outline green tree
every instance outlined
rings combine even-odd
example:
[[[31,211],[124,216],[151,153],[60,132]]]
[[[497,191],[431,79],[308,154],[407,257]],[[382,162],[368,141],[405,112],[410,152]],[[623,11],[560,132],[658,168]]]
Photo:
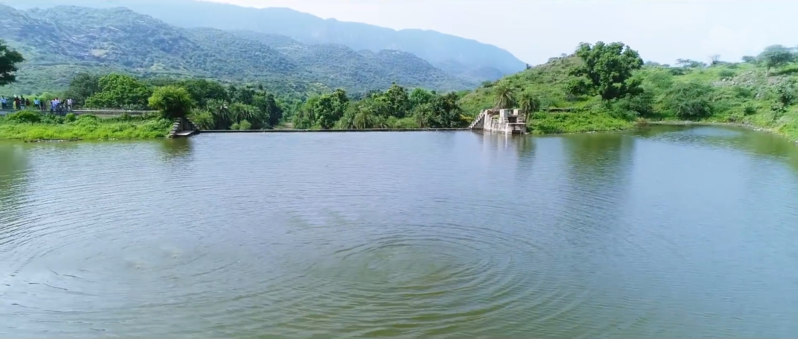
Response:
[[[410,109],[412,110],[416,107],[421,105],[430,103],[436,96],[435,94],[431,92],[421,88],[416,88],[409,94],[409,99]]]
[[[9,48],[2,39],[0,42],[0,86],[3,86],[12,83],[16,81],[16,73],[17,69],[16,65],[24,61],[23,56],[18,52]]]
[[[167,86],[157,88],[149,99],[149,106],[159,111],[162,117],[171,119],[178,118],[183,118],[187,116],[193,106],[193,102],[189,93],[185,88],[174,86]]]
[[[339,119],[342,118],[347,108],[349,101],[345,91],[341,89],[337,89],[334,93],[323,95],[317,100],[311,108],[314,119],[314,126],[324,129],[331,129]]]
[[[384,97],[385,97],[388,104],[389,110],[388,115],[393,116],[400,118],[404,117],[409,109],[410,105],[409,97],[407,92],[404,87],[399,86],[394,82],[391,87],[384,93]]]
[[[190,80],[185,80],[178,83],[179,86],[184,88],[189,92],[197,107],[205,107],[209,100],[229,100],[228,94],[226,88],[217,82],[203,79],[194,79]]]
[[[763,63],[766,68],[767,75],[771,68],[777,68],[785,65],[795,60],[795,54],[788,48],[781,45],[773,45],[763,49],[765,50],[758,55],[758,60]]]
[[[570,75],[577,77],[576,82],[572,82],[570,88],[573,94],[583,94],[590,93],[600,95],[603,100],[610,100],[624,97],[630,94],[635,95],[641,92],[639,81],[632,77],[634,71],[643,67],[643,61],[637,52],[620,42],[609,43],[598,42],[594,45],[584,43],[580,44],[576,51],[576,56],[582,60],[583,64],[573,70]]]
[[[417,107],[414,113],[414,117],[418,126],[424,128],[452,128],[465,124],[461,118],[462,110],[458,103],[458,97],[456,93],[449,93],[442,96],[437,96],[429,103]]]
[[[70,98],[74,100],[76,104],[83,105],[88,98],[101,91],[100,83],[99,81],[100,77],[89,73],[79,73],[71,80],[67,89],[64,94],[65,98]]]
[[[788,107],[794,103],[796,98],[796,92],[795,85],[793,81],[787,80],[775,87],[775,92],[777,100],[783,107]]]
[[[278,125],[283,116],[283,110],[277,102],[274,95],[268,94],[259,93],[254,96],[253,101],[253,106],[255,106],[262,112],[267,116],[267,118],[264,125],[273,126]],[[267,127],[265,126],[259,126],[262,127]]]
[[[529,114],[537,112],[541,109],[541,102],[539,98],[528,92],[523,92],[519,99],[520,109]]]
[[[515,98],[514,90],[506,83],[502,82],[494,86],[493,91],[495,99],[495,108],[500,109],[504,109],[511,108],[516,105]]]
[[[101,90],[90,97],[86,101],[85,106],[95,108],[119,108],[142,109],[148,107],[148,100],[152,94],[151,89],[137,79],[129,76],[117,74],[110,74],[100,78],[99,83]]]
[[[757,58],[753,56],[744,56],[743,55],[742,60],[744,63],[755,64],[757,63]]]
[[[674,84],[664,95],[662,99],[663,106],[673,114],[678,117],[684,119],[693,119],[712,116],[713,110],[709,97],[712,92],[712,88],[702,83],[693,82],[681,83]]]

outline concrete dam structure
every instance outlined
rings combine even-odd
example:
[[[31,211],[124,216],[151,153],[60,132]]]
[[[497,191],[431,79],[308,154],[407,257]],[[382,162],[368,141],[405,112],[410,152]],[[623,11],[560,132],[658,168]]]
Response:
[[[489,109],[481,112],[470,125],[468,129],[475,130],[479,130],[503,133],[508,134],[527,134],[526,121],[527,114],[518,109]]]

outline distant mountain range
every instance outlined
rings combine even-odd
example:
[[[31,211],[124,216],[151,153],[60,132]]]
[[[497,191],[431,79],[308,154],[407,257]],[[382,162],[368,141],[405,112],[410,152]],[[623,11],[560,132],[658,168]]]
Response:
[[[343,22],[332,19],[325,20],[315,16],[285,8],[273,8],[257,9],[203,1],[185,0],[0,0],[0,2],[19,8],[50,7],[58,5],[72,5],[97,8],[126,7],[139,13],[148,15],[172,25],[184,28],[196,28],[205,27],[226,30],[246,30],[262,33],[286,36],[305,44],[338,44],[347,46],[357,51],[366,50],[377,52],[387,49],[404,51],[415,55],[429,62],[434,66],[456,76],[472,81],[495,80],[503,76],[524,70],[526,64],[504,49],[476,41],[433,31],[413,29],[397,30],[359,23]]]
[[[63,89],[74,74],[81,71],[100,72],[124,72],[146,77],[200,77],[242,82],[264,83],[266,87],[279,92],[294,92],[323,91],[338,88],[361,92],[389,87],[392,82],[409,87],[421,87],[445,91],[472,88],[477,82],[454,76],[409,53],[394,50],[370,51],[356,51],[343,45],[323,44],[304,44],[287,37],[247,31],[225,31],[209,28],[177,28],[152,17],[121,7],[104,9],[69,6],[41,9],[20,10],[0,5],[0,37],[22,53],[27,60],[22,66],[18,75],[18,83],[2,89],[4,93],[9,91],[23,93]]]

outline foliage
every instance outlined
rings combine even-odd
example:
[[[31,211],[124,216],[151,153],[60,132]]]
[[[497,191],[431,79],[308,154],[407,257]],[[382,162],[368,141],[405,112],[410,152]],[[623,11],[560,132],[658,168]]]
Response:
[[[500,109],[504,109],[511,108],[516,105],[514,90],[506,83],[500,83],[493,88],[496,103],[494,108]]]
[[[172,122],[164,119],[141,119],[136,121],[122,122],[111,119],[99,119],[93,116],[82,115],[77,119],[69,123],[66,119],[54,119],[48,118],[46,123],[44,118],[38,123],[26,123],[22,124],[10,123],[0,124],[0,139],[39,140],[103,140],[126,139],[149,139],[165,137],[171,126]]]
[[[695,82],[689,82],[687,83],[679,83],[675,85],[670,89],[665,92],[663,99],[663,104],[666,109],[669,110],[676,116],[683,119],[693,119],[706,117],[711,115],[713,109],[708,97],[712,90],[708,85]]]
[[[314,128],[325,129],[329,129],[333,127],[339,119],[343,117],[349,103],[349,100],[345,91],[339,89],[334,92],[309,99],[302,108],[302,111],[294,117],[294,127],[302,129]]]
[[[148,100],[150,107],[157,109],[160,113],[162,118],[172,119],[186,117],[192,108],[193,104],[190,94],[185,88],[173,86],[165,86],[156,89]]]
[[[9,48],[4,41],[0,40],[0,87],[16,81],[17,64],[22,63],[24,60],[23,56],[18,52]]]
[[[649,63],[640,69],[633,70],[631,81],[640,82],[641,92],[607,101],[588,90],[574,93],[572,84],[579,79],[577,70],[584,66],[584,61],[577,55],[552,58],[549,62],[501,79],[496,83],[503,84],[521,95],[518,103],[523,104],[524,93],[530,93],[540,99],[541,112],[532,115],[528,120],[528,127],[535,133],[565,133],[624,129],[633,127],[637,121],[656,121],[691,120],[715,122],[731,122],[750,125],[787,135],[794,140],[798,140],[798,112],[795,108],[795,85],[798,81],[798,73],[787,67],[776,74],[767,74],[765,62],[755,62],[749,58],[743,63],[718,62],[711,67],[684,58],[678,67]],[[495,107],[495,93],[492,88],[477,88],[458,100],[465,114],[473,119],[481,110]]]
[[[114,108],[137,109],[144,109],[147,107],[149,98],[152,94],[152,90],[142,82],[132,77],[119,74],[110,74],[100,78],[98,82],[101,90],[89,97],[86,101],[85,106],[92,108]]]
[[[189,120],[196,126],[201,130],[212,130],[216,128],[216,123],[213,115],[209,110],[205,109],[198,110],[193,110],[189,116]]]
[[[120,73],[148,79],[169,79],[179,83],[160,83],[153,86],[179,85],[188,89],[195,101],[211,98],[219,100],[238,101],[233,98],[215,96],[219,88],[203,88],[207,83],[188,79],[211,79],[238,83],[257,82],[276,95],[301,95],[327,92],[337,87],[352,92],[363,92],[374,89],[383,90],[389,88],[392,82],[411,88],[420,87],[442,90],[457,90],[470,88],[487,79],[481,76],[460,75],[472,70],[455,65],[448,72],[411,53],[389,50],[376,52],[362,51],[365,47],[354,48],[333,44],[301,43],[290,38],[252,32],[230,32],[208,28],[184,29],[123,8],[98,9],[69,6],[58,8],[55,16],[51,10],[35,9],[24,11],[5,8],[4,36],[25,52],[29,62],[20,67],[19,76],[25,76],[26,82],[13,84],[4,95],[48,91],[63,92],[72,77],[79,72],[94,74]],[[487,64],[496,64],[495,59],[463,51],[457,52],[435,49],[441,53],[459,55],[457,59],[480,58]],[[515,65],[508,70],[523,69],[523,64],[507,53],[491,46],[471,47],[492,50],[495,57],[510,58]],[[85,97],[74,95],[81,105]],[[414,38],[401,44],[405,48]],[[373,50],[384,49],[387,44]],[[207,103],[199,102],[200,108]]]
[[[788,48],[781,45],[773,45],[765,48],[765,50],[758,55],[758,60],[764,64],[769,71],[772,68],[777,68],[785,65],[795,60],[795,54]]]
[[[248,121],[246,120],[242,120],[238,125],[239,129],[242,130],[249,130],[252,128],[252,124]]]
[[[536,96],[528,92],[524,92],[519,99],[519,103],[520,109],[527,113],[533,113],[538,112],[541,108],[541,103],[540,99]]]
[[[27,111],[21,111],[9,114],[6,117],[6,121],[13,123],[37,123],[41,121],[41,118],[39,113],[35,111],[25,110]]]
[[[100,86],[100,77],[93,74],[83,72],[76,75],[70,82],[68,87],[64,93],[64,97],[73,99],[77,105],[81,105],[85,104],[86,100],[102,90]]]
[[[776,86],[775,91],[777,100],[783,107],[788,107],[794,103],[796,98],[796,94],[795,83],[792,81],[786,81]]]
[[[577,77],[571,84],[571,93],[576,94],[596,93],[606,100],[618,99],[629,95],[634,95],[640,92],[640,82],[632,78],[632,72],[643,67],[643,62],[638,53],[622,43],[618,42],[607,44],[598,41],[595,45],[584,43],[580,44],[575,54],[584,62],[570,74]]]
[[[77,119],[74,113],[68,113],[65,117],[65,122],[73,122],[77,120]]]

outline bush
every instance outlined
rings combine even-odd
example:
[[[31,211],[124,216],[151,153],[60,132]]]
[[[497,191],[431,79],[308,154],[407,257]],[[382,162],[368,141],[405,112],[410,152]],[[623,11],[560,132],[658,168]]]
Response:
[[[50,114],[46,114],[41,116],[41,119],[40,123],[49,124],[60,124],[64,123],[64,118],[56,115]]]
[[[77,117],[77,121],[91,121],[95,122],[99,121],[99,117],[95,116],[97,115],[86,114],[85,115],[81,115]]]
[[[239,130],[239,125],[238,123],[234,123],[230,126],[230,130]]]
[[[27,111],[23,111],[12,113],[7,115],[6,120],[13,123],[38,123],[41,121],[41,117],[38,112],[26,110]]]
[[[193,102],[189,93],[187,90],[181,87],[171,86],[164,86],[156,89],[148,100],[150,107],[157,109],[160,113],[161,117],[170,119],[184,117],[189,113],[193,105]]]
[[[662,100],[664,107],[677,117],[684,119],[693,119],[711,116],[713,112],[713,108],[710,102],[709,97],[712,92],[712,88],[704,84],[691,82],[692,83],[680,83],[675,85],[666,92]]]
[[[250,130],[252,126],[252,125],[250,122],[246,120],[242,120],[238,125],[239,129],[242,130]]]
[[[627,115],[630,113],[637,116],[648,117],[654,115],[654,107],[653,109],[654,98],[652,94],[648,92],[645,92],[639,95],[624,98],[616,101],[613,105],[613,111],[625,113],[622,115]]]
[[[719,78],[722,79],[731,78],[735,76],[736,74],[733,70],[727,69],[722,69],[718,74]]]
[[[77,118],[75,114],[73,113],[69,113],[64,117],[65,122],[70,123],[75,122]]]
[[[213,115],[210,111],[204,110],[200,110],[198,111],[193,111],[191,115],[189,116],[189,120],[197,126],[201,130],[211,130],[216,128],[214,119]]]
[[[756,114],[758,109],[757,108],[756,106],[750,103],[749,103],[744,106],[743,111],[744,115],[751,115]]]

